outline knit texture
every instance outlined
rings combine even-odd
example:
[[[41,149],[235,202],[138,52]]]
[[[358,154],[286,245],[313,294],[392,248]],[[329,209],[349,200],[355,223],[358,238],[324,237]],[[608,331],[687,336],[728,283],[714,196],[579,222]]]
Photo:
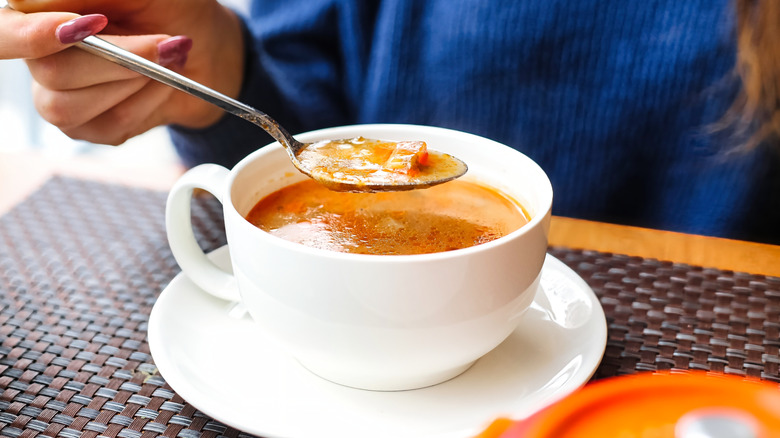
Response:
[[[548,172],[555,192],[553,214],[715,236],[780,243],[780,155],[778,145],[764,145],[756,150],[733,152],[740,140],[710,130],[726,113],[740,87],[734,72],[736,53],[733,6],[729,0],[526,0],[518,2],[488,2],[481,0],[394,0],[378,2],[362,0],[280,0],[255,2],[251,16],[245,19],[248,44],[246,81],[240,99],[264,111],[295,133],[331,126],[359,123],[409,123],[448,127],[492,138],[526,153]],[[214,127],[199,131],[172,129],[172,139],[186,163],[215,162],[229,166],[254,149],[272,141],[264,132],[240,119],[228,115]]]

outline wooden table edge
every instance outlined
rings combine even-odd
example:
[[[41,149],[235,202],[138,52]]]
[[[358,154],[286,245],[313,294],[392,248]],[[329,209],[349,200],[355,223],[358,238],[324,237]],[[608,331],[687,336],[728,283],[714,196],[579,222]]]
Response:
[[[756,274],[780,277],[780,246],[659,230],[597,222],[558,216],[554,216],[552,220],[549,241],[550,245],[643,257],[698,266]]]

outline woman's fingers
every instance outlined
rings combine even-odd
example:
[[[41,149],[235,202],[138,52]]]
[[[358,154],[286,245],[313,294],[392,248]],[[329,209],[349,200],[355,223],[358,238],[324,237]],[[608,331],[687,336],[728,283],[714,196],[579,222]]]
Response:
[[[136,93],[92,119],[80,125],[61,129],[69,137],[105,144],[118,145],[130,138],[146,131],[153,127],[168,123],[165,117],[163,108],[172,95],[179,92],[169,87],[151,80]]]
[[[55,31],[55,35],[61,44],[73,44],[81,41],[89,36],[94,35],[101,31],[107,25],[108,21],[104,15],[98,14],[92,14],[79,17],[59,25]]]
[[[54,90],[43,86],[37,82],[33,82],[33,101],[37,110],[46,121],[62,129],[70,128],[81,125],[109,110],[143,88],[150,80],[141,77],[108,82],[74,90]]]
[[[71,137],[109,144],[121,143],[129,136],[141,133],[155,125],[148,126],[148,120],[155,120],[157,124],[166,122],[162,116],[164,104],[172,89],[94,55],[77,49],[71,49],[41,59],[27,61],[34,78],[33,98],[36,108],[43,118],[58,127]],[[168,37],[156,35],[144,35],[127,37],[105,36],[107,40],[149,59],[156,60],[173,68],[181,67],[185,62],[192,43],[188,37]]]
[[[192,39],[186,36],[180,35],[163,40],[157,44],[157,62],[162,65],[171,68],[182,68],[188,59],[188,55],[193,45]]]
[[[54,90],[69,90],[83,88],[107,82],[119,81],[139,77],[140,75],[121,66],[79,49],[73,48],[44,57],[27,61],[28,67],[34,79],[43,87]],[[182,66],[186,60],[188,52],[192,44],[191,40],[186,37],[169,37],[165,35],[141,35],[137,36],[100,36],[105,40],[145,58],[172,68],[177,68]]]
[[[0,9],[0,57],[25,58],[35,82],[34,100],[41,114],[72,137],[100,143],[117,144],[156,125],[172,123],[195,128],[206,127],[224,114],[217,108],[164,86],[101,58],[69,46],[99,31],[101,37],[144,57],[169,67],[229,95],[238,95],[243,69],[243,44],[240,19],[216,0],[136,0],[129,2],[110,0],[7,0],[11,8]],[[186,37],[167,37],[184,32],[199,42],[193,49],[193,59],[185,64],[193,41]],[[100,12],[101,16],[80,15]],[[110,20],[106,26],[102,21],[106,16]],[[149,35],[153,32],[168,35]]]
[[[97,33],[105,27],[107,23],[106,17],[100,14],[84,16],[62,12],[53,12],[26,14],[7,8],[0,8],[0,59],[22,58],[27,59],[43,57],[66,49],[69,45],[86,37]]]

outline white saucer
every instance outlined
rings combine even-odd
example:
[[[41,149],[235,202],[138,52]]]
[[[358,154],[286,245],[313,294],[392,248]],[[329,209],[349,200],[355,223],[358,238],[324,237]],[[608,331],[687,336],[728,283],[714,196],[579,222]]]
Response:
[[[606,345],[607,331],[604,312],[592,290],[579,276],[557,259],[548,254],[544,267],[540,292],[518,328],[508,339],[462,375],[439,385],[411,391],[375,392],[343,387],[320,378],[305,369],[262,335],[248,317],[234,317],[235,304],[213,298],[180,274],[163,290],[151,313],[147,337],[153,358],[163,377],[177,393],[202,412],[225,424],[246,432],[269,438],[324,438],[405,437],[467,438],[476,435],[498,416],[520,419],[563,397],[587,382],[600,362]],[[226,266],[230,263],[226,246],[209,254],[219,265]]]

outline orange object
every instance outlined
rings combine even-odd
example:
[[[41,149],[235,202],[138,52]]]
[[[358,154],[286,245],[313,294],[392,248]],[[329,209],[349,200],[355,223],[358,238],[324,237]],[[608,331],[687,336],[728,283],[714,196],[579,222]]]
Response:
[[[513,421],[507,418],[498,418],[490,424],[488,428],[474,438],[497,438],[501,436],[504,432],[515,424]]]
[[[645,373],[602,380],[591,384],[526,419],[507,426],[502,418],[489,427],[479,438],[578,438],[589,437],[612,438],[722,438],[780,438],[780,386],[767,382],[746,381],[736,376],[699,373]]]

